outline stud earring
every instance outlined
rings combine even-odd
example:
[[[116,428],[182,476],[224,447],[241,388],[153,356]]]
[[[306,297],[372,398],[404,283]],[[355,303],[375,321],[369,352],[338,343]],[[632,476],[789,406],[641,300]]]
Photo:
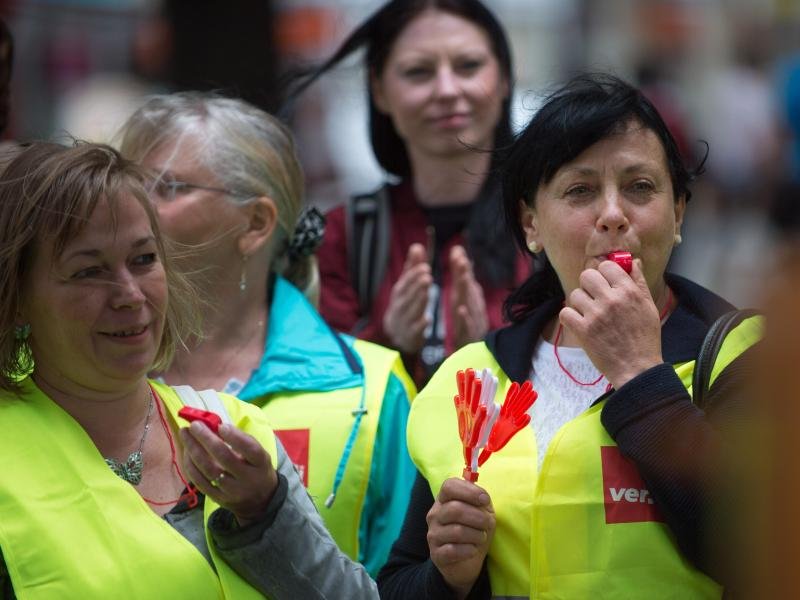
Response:
[[[527,244],[528,248],[531,252],[535,254],[540,252],[542,249],[538,242],[534,240],[532,241],[531,241]]]
[[[29,323],[25,323],[27,324],[15,326],[15,339],[20,341],[24,341],[29,337],[31,329],[31,325]]]
[[[674,236],[674,245],[680,245],[682,242],[682,238],[681,234],[677,233]]]

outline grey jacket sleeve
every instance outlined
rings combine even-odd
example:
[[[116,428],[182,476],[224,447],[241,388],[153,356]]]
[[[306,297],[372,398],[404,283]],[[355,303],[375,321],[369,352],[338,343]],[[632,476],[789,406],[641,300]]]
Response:
[[[340,551],[332,539],[284,449],[278,441],[278,464],[279,488],[262,521],[243,528],[237,528],[232,514],[224,509],[217,509],[209,522],[209,532],[217,550],[230,566],[254,587],[275,600],[316,600],[346,598],[355,600],[378,599],[376,584],[361,565],[353,561]]]

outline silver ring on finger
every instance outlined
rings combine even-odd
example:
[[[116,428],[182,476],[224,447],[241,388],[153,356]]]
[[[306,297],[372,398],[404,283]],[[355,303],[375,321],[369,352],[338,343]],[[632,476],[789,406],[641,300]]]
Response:
[[[215,478],[211,480],[210,481],[211,486],[215,488],[219,488],[221,484],[224,480],[227,474],[223,471]]]

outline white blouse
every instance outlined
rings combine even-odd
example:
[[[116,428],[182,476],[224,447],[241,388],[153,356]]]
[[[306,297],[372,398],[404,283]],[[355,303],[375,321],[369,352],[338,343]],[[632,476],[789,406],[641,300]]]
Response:
[[[531,423],[536,437],[538,453],[538,467],[541,468],[548,445],[561,426],[579,415],[590,407],[594,401],[606,391],[608,382],[604,376],[595,384],[590,386],[579,385],[570,379],[557,362],[552,344],[540,338],[533,355],[530,379],[534,388],[538,393],[538,398],[530,409]],[[582,348],[559,346],[558,353],[563,365],[579,382],[594,382],[601,375]]]

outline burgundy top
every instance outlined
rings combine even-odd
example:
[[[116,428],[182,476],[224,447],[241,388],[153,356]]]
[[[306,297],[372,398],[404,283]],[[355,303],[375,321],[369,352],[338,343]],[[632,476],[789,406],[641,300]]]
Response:
[[[388,307],[392,287],[401,275],[409,247],[416,242],[426,247],[428,243],[426,229],[431,223],[427,212],[416,200],[411,183],[404,182],[389,189],[391,208],[390,218],[391,238],[385,275],[373,301],[366,326],[356,335],[360,338],[387,346],[391,346],[382,324],[384,314]],[[348,268],[345,206],[341,205],[328,213],[324,240],[317,254],[319,263],[321,282],[320,313],[334,329],[349,333],[360,319],[358,299]],[[444,351],[446,356],[455,351],[452,327],[450,323],[449,299],[452,292],[452,283],[448,257],[453,245],[464,244],[464,230],[451,236],[439,249],[438,259],[442,269],[439,281],[442,290],[440,314],[444,317]],[[499,328],[503,324],[502,305],[513,286],[492,286],[479,279],[484,291],[490,330]],[[520,285],[529,276],[530,260],[518,253],[514,285]],[[407,367],[416,381],[421,384],[426,378],[417,356],[403,356]]]

